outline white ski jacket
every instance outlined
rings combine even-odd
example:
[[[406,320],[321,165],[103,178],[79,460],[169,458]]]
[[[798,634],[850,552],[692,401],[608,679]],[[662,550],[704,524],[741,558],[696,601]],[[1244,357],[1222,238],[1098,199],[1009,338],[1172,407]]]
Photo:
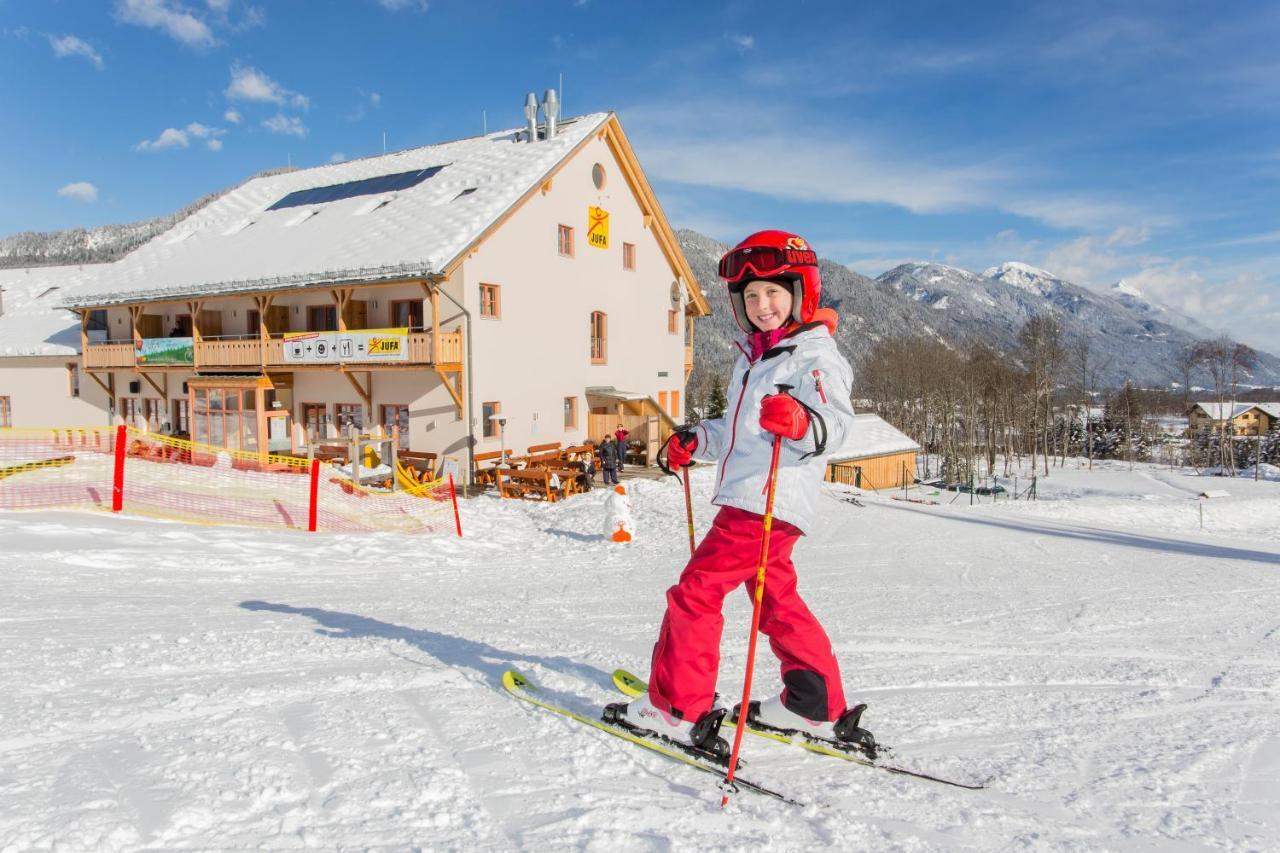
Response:
[[[759,418],[763,397],[777,393],[779,383],[791,386],[790,394],[810,409],[811,428],[801,440],[782,439],[773,515],[792,524],[806,534],[812,528],[828,453],[842,447],[855,419],[850,399],[854,372],[822,322],[811,322],[800,327],[751,364],[746,337],[736,342],[740,352],[732,373],[725,417],[699,423],[694,430],[698,440],[693,456],[701,461],[719,461],[713,504],[731,506],[763,515],[765,511],[768,477],[774,436],[760,427]]]

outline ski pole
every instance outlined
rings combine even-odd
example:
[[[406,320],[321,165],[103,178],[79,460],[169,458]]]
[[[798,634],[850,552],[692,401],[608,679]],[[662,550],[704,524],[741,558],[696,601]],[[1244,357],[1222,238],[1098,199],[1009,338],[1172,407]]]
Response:
[[[757,571],[751,628],[743,692],[728,769],[723,785],[721,808],[726,806],[733,788],[733,780],[738,760],[740,747],[745,729],[745,718],[749,704],[758,632],[766,575],[777,473],[782,436],[774,434],[771,460],[767,484],[767,494],[760,556]],[[779,385],[779,390],[785,393],[790,387]]]
[[[696,546],[695,543],[695,533],[689,477],[689,470],[688,466],[684,466],[683,471],[683,486],[686,508],[691,556],[694,554]]]

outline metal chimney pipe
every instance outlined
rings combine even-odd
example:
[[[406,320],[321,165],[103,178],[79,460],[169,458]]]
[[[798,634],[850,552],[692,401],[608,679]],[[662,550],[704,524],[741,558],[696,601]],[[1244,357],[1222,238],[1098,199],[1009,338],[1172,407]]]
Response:
[[[547,89],[544,94],[543,106],[546,122],[546,138],[550,139],[554,138],[556,134],[557,122],[559,115],[559,102],[557,93],[555,89]]]
[[[535,93],[529,91],[524,107],[524,115],[526,119],[526,133],[528,142],[537,142],[537,123],[538,103]]]

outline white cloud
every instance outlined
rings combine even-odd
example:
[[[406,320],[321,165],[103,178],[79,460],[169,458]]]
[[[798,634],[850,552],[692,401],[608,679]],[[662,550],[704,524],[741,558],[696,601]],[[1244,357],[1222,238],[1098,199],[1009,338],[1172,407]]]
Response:
[[[295,108],[304,109],[309,108],[309,99],[305,96],[287,89],[260,71],[252,67],[236,64],[231,67],[231,81],[224,93],[228,99],[289,105]]]
[[[91,183],[87,182],[75,182],[66,185],[59,189],[57,194],[61,197],[70,198],[85,202],[91,202],[96,201],[98,193],[97,187]]]
[[[134,146],[137,151],[159,151],[177,147],[184,148],[190,147],[187,132],[173,128],[166,128],[155,140],[142,140]]]
[[[206,126],[197,122],[191,122],[184,129],[167,128],[154,140],[143,140],[135,145],[135,150],[150,152],[159,151],[175,148],[189,148],[192,138],[207,140],[206,144],[209,149],[215,151],[221,150],[222,144],[218,138],[228,133],[225,129]]]
[[[237,124],[241,122],[242,116],[239,111],[232,109],[227,109],[224,114],[224,120],[233,124]]]
[[[376,0],[377,3],[385,9],[392,12],[397,12],[407,10],[415,10],[419,12],[426,12],[429,6],[428,0]]]
[[[1251,245],[1274,242],[1280,242],[1280,230],[1274,231],[1237,238],[1212,244],[1219,247],[1247,245]]]
[[[225,15],[229,11],[231,4],[231,0],[206,0],[206,4],[210,10],[216,13]]]
[[[126,23],[159,30],[187,47],[206,48],[216,45],[218,42],[209,26],[182,6],[169,0],[117,0],[115,10],[117,18]]]
[[[755,46],[754,36],[741,34],[727,34],[728,39],[738,47],[740,51],[744,52],[751,49]]]
[[[347,157],[344,152],[335,152],[330,156],[329,161],[331,163],[338,163],[346,161]]]
[[[358,121],[363,119],[367,114],[366,106],[371,107],[376,110],[380,107],[382,98],[381,94],[376,92],[366,92],[363,90],[357,90],[360,100],[354,109],[353,112],[346,116],[347,120],[352,121]]]
[[[76,36],[68,34],[60,37],[49,35],[48,39],[55,54],[58,58],[70,56],[81,56],[92,64],[100,71],[106,67],[100,54],[89,44]]]
[[[261,126],[273,133],[281,135],[294,135],[300,138],[306,138],[308,130],[299,117],[289,117],[282,114],[278,114],[261,122]]]

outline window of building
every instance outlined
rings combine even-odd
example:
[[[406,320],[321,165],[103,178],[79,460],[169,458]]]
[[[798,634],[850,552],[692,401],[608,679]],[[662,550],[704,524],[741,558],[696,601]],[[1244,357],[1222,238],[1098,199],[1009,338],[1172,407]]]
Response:
[[[338,331],[337,312],[337,307],[333,305],[308,306],[308,331],[315,332]]]
[[[678,311],[670,308],[667,313],[668,315],[668,332],[673,335],[678,334]]]
[[[200,387],[192,389],[193,406],[191,416],[192,440],[198,443],[235,450],[257,451],[257,439],[256,390],[234,387]]]
[[[188,399],[184,399],[174,400],[172,405],[173,409],[173,419],[171,423],[174,436],[180,436],[189,437],[190,432],[189,417],[189,408]]]
[[[577,400],[576,396],[564,397],[564,426],[566,430],[577,429]]]
[[[328,438],[328,431],[331,421],[328,411],[327,404],[302,403],[300,419],[306,430],[309,442],[323,440]]]
[[[603,165],[599,163],[595,163],[592,168],[592,178],[593,184],[597,190],[601,190],[605,187],[607,180],[607,175]]]
[[[256,337],[260,336],[260,322],[261,316],[258,309],[248,309],[246,312],[245,331],[246,337]]]
[[[11,398],[8,396],[0,396],[0,428],[7,428],[12,427],[12,409]]]
[[[501,413],[501,405],[498,401],[482,402],[482,434],[484,438],[494,438],[499,436],[500,431],[497,422],[493,420],[492,416]]]
[[[680,412],[680,404],[681,392],[678,390],[672,390],[670,396],[670,408],[669,413],[673,419],[678,419],[681,417]]]
[[[354,426],[357,432],[363,431],[363,405],[358,403],[339,403],[335,404],[336,412],[336,422],[341,436],[346,436],[349,427]]]
[[[80,389],[78,365],[74,362],[68,362],[66,366],[68,377],[69,395],[73,398],[80,398]]]
[[[481,283],[480,289],[481,318],[500,319],[500,285]]]
[[[147,398],[143,400],[143,410],[149,430],[153,432],[160,431],[164,423],[164,401],[153,398]]]
[[[414,331],[421,331],[424,327],[424,313],[422,300],[393,300],[390,305],[391,326],[397,328],[408,328]]]
[[[668,391],[658,391],[658,402],[661,409],[669,414],[668,401]]]
[[[597,364],[602,364],[606,362],[607,356],[607,317],[604,312],[596,311],[591,313],[591,362]]]
[[[622,248],[623,270],[635,271],[635,245],[633,244],[624,242]]]
[[[382,404],[379,408],[379,423],[388,437],[392,436],[396,428],[398,428],[398,450],[409,450],[409,406],[401,404]]]
[[[120,399],[120,413],[126,424],[130,426],[136,426],[140,410],[138,398],[130,397],[124,397]]]
[[[569,257],[573,257],[574,252],[573,239],[573,233],[574,229],[570,226],[564,225],[558,225],[558,253],[562,256]]]

